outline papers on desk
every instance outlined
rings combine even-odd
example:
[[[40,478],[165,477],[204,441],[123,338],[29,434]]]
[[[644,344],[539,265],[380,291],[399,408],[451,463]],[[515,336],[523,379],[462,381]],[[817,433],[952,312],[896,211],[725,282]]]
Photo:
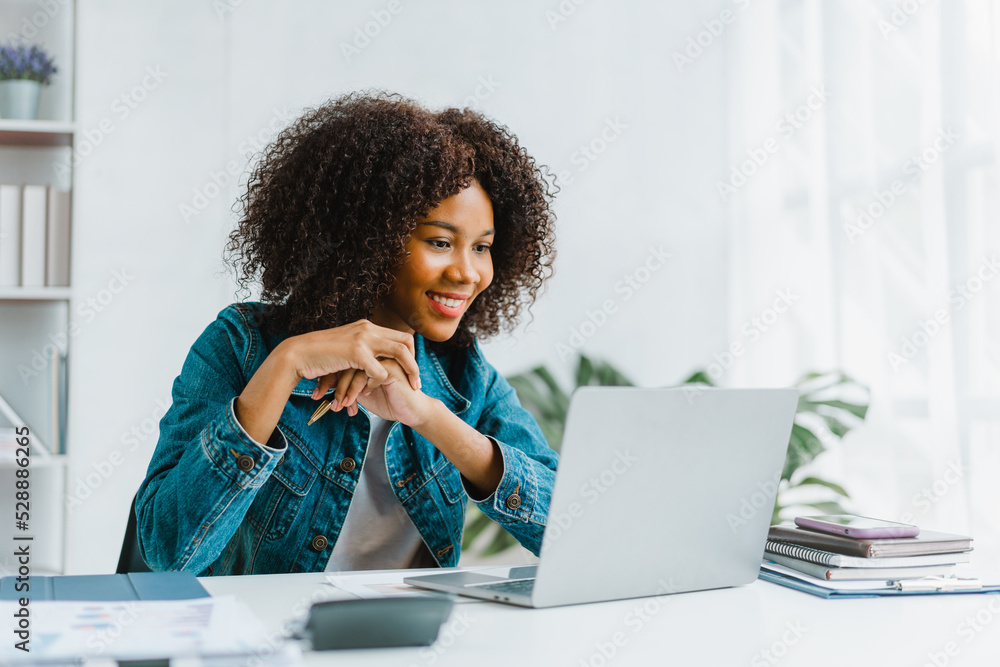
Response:
[[[765,560],[762,564],[759,579],[828,599],[837,598],[880,597],[896,595],[1000,593],[1000,582],[993,573],[979,574],[968,566],[958,565],[955,578],[930,578],[899,581],[851,580],[829,581],[810,576],[773,562]]]
[[[37,601],[30,603],[29,652],[18,650],[10,639],[17,628],[11,623],[17,602],[1,602],[0,608],[6,640],[0,647],[0,663],[11,662],[25,663],[64,660],[76,662],[89,658],[132,660],[217,656],[206,664],[223,665],[226,655],[245,665],[248,657],[257,656],[263,665],[296,664],[301,653],[297,645],[284,642],[277,636],[268,636],[262,624],[243,603],[230,596],[176,601],[87,602]]]
[[[761,569],[792,578],[826,589],[843,591],[862,590],[869,590],[877,588],[889,588],[886,581],[860,580],[844,580],[830,581],[810,576],[788,567],[771,561],[764,561]]]
[[[396,571],[380,571],[369,574],[358,574],[354,573],[347,575],[328,574],[326,578],[328,584],[354,597],[362,599],[373,599],[387,597],[441,597],[453,599],[455,603],[463,604],[485,602],[485,601],[446,593],[422,589],[403,583],[403,578],[413,575],[414,570],[398,570]]]

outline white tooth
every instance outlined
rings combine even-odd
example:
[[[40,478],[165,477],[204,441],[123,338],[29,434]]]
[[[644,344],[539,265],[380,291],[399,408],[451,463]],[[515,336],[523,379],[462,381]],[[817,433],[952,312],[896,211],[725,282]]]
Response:
[[[462,302],[462,300],[446,298],[441,297],[437,295],[432,295],[432,299],[439,303],[448,307],[453,308],[459,306]]]

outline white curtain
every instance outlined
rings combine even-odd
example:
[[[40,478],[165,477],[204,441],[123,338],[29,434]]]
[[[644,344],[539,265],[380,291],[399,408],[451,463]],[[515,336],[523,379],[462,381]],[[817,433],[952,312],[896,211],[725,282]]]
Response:
[[[1000,255],[997,152],[1000,129],[1000,4],[979,0],[881,2],[877,1],[760,0],[737,12],[728,44],[732,118],[730,123],[731,171],[720,175],[715,191],[732,224],[730,333],[746,350],[730,367],[725,384],[758,386],[788,384],[807,370],[840,369],[870,387],[872,406],[865,424],[814,462],[815,472],[848,488],[851,508],[859,513],[916,523],[924,528],[972,533],[979,544],[1000,543]],[[783,289],[792,303],[777,319],[762,319]]]

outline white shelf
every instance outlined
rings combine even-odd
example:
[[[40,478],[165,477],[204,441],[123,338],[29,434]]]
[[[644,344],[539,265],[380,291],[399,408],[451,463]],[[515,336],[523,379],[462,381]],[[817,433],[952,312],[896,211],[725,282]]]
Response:
[[[78,0],[0,0],[0,24],[18,30],[23,26],[34,26],[36,34],[26,40],[42,45],[59,68],[50,85],[44,86],[39,103],[40,118],[62,120],[24,120],[0,119],[0,183],[15,185],[33,184],[73,190],[75,175],[72,165],[72,151],[86,128],[74,120],[77,73],[76,43]],[[0,360],[5,373],[0,376],[0,392],[15,402],[12,407],[47,440],[46,432],[51,430],[52,368],[49,364],[48,348],[55,346],[72,358],[70,307],[75,293],[71,287],[38,287],[0,286]],[[34,449],[30,458],[32,510],[31,528],[37,540],[32,562],[33,574],[58,573],[66,568],[66,513],[63,501],[68,489],[68,454],[43,456]],[[16,462],[5,452],[0,464],[0,492],[15,478]],[[73,452],[68,422],[61,426],[65,452]],[[0,541],[7,541],[14,524],[9,520],[0,526]],[[0,510],[11,510],[12,494],[0,493]],[[66,389],[67,415],[73,412],[70,391]],[[0,569],[10,566],[7,559],[0,557]],[[39,354],[47,360],[44,368],[36,361]],[[18,377],[28,368],[34,375]]]
[[[0,287],[0,302],[5,301],[68,301],[71,297],[71,288],[67,287]]]
[[[6,120],[0,119],[0,145],[17,146],[71,146],[76,128],[75,124],[71,122],[36,120]]]

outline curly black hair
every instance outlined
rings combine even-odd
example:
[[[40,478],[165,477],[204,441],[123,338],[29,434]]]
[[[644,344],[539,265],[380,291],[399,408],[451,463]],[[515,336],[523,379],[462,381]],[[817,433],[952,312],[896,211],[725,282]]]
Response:
[[[506,128],[472,110],[448,109],[435,113],[398,94],[364,92],[345,95],[307,112],[265,149],[238,204],[240,218],[226,245],[226,261],[234,267],[241,290],[260,280],[265,308],[264,329],[293,335],[343,325],[369,316],[375,304],[393,290],[393,275],[406,259],[405,244],[417,221],[434,206],[477,180],[492,202],[496,235],[491,249],[495,279],[469,307],[449,344],[466,348],[473,340],[513,329],[521,312],[532,304],[550,271],[554,255],[554,214],[551,209],[553,192],[541,169]]]

